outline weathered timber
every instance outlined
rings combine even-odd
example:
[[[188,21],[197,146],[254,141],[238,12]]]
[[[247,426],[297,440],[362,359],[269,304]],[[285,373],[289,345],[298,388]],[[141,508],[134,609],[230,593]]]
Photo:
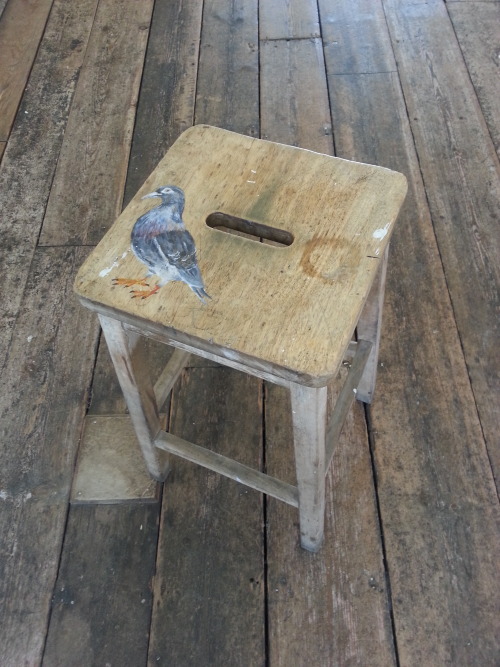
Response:
[[[298,506],[298,493],[296,488],[281,481],[270,477],[255,469],[244,465],[234,460],[166,432],[161,431],[155,440],[155,445],[160,449],[173,454],[209,469],[227,477],[237,482],[281,500],[296,507]]]
[[[290,384],[293,430],[294,453],[299,501],[300,539],[302,547],[312,552],[318,552],[323,542],[324,532],[325,498],[325,457],[327,402],[327,387],[322,387],[318,389]]]
[[[207,123],[252,136],[259,136],[259,99],[258,84],[259,68],[257,0],[241,0],[237,3],[226,0],[215,0],[204,4],[203,27],[200,48],[200,57],[196,95],[195,123]]]
[[[196,82],[198,66],[202,9],[204,4],[196,0],[155,0],[137,112],[125,192],[124,202],[128,203],[171,145],[183,131],[193,124]]]
[[[373,346],[370,342],[364,340],[359,342],[357,350],[344,383],[338,397],[329,420],[326,436],[325,474],[327,473],[342,429],[344,425],[347,413],[357,396],[359,390],[357,388]]]
[[[320,30],[317,4],[316,0],[262,0],[259,4],[259,35],[261,42],[265,40],[283,39],[287,40],[320,37]]]
[[[362,376],[357,386],[357,399],[368,404],[372,402],[375,390],[380,342],[382,329],[383,307],[385,291],[388,258],[390,247],[387,246],[382,257],[379,256],[372,258],[379,263],[378,272],[371,289],[356,328],[358,338],[371,343],[372,348]]]
[[[146,665],[152,601],[152,583],[155,571],[159,505],[71,506],[67,525],[61,563],[54,591],[50,623],[43,662],[43,667],[80,667],[84,665]]]
[[[87,311],[81,308],[71,291],[74,272],[84,259],[86,249],[38,249],[35,255],[14,331],[8,359],[3,369],[0,402],[1,435],[0,440],[0,530],[2,537],[0,552],[0,596],[3,601],[0,611],[0,627],[1,663],[7,665],[39,665],[45,639],[51,595],[57,573],[75,457],[83,421],[93,365],[98,329]]]
[[[167,400],[170,393],[177,379],[187,364],[190,358],[190,353],[183,351],[179,349],[175,349],[172,354],[168,362],[154,386],[155,398],[160,411]]]
[[[125,0],[105,0],[99,4],[82,71],[72,107],[39,241],[43,245],[96,244],[121,210],[129,154],[135,115],[135,110],[142,71],[153,2],[149,0],[142,2],[129,2]]]
[[[493,664],[498,633],[495,612],[495,562],[498,552],[497,501],[489,464],[430,217],[400,85],[395,73],[331,77],[330,88],[335,87],[333,114],[337,149],[344,155],[400,169],[409,176],[410,191],[391,245],[377,390],[370,414],[379,503],[392,596],[392,604],[400,664]]]
[[[0,325],[0,363],[4,360],[14,322],[18,312],[32,257],[42,222],[70,106],[94,16],[97,0],[83,0],[77,3],[55,1],[21,104],[0,168],[0,207],[2,211],[2,224],[0,250],[0,263],[2,267],[2,303]]]
[[[264,626],[264,583],[262,495],[210,471],[178,459],[172,459],[172,468],[164,493],[157,572],[154,584],[154,609],[151,635],[150,664],[180,664],[184,665],[217,664],[265,665]],[[173,392],[171,431],[178,436],[211,448],[248,466],[259,469],[261,464],[261,383],[252,377],[227,369],[188,369]]]
[[[491,397],[500,395],[500,356],[497,349],[500,336],[500,235],[498,231],[498,202],[500,198],[500,166],[444,3],[434,0],[428,4],[406,5],[395,0],[388,0],[384,2],[415,142],[448,287],[478,411],[497,480],[500,475],[500,412]]]
[[[99,318],[110,354],[143,454],[148,469],[153,478],[162,482],[167,476],[169,469],[167,457],[157,450],[154,445],[154,441],[161,428],[159,412],[154,395],[154,388],[144,358],[140,337],[126,331],[121,322],[100,315]]]
[[[266,108],[273,109],[273,115],[262,114],[261,123],[261,138],[302,147],[314,146],[314,150],[327,154],[333,154],[332,130],[329,111],[321,40],[317,39],[306,40],[275,40],[260,43],[260,70],[261,96]],[[307,70],[307,76],[296,75]],[[304,117],[309,118],[307,123],[301,122]]]
[[[54,0],[17,0],[9,2],[0,19],[0,141],[7,140],[36,55],[52,4]]]
[[[482,111],[498,155],[500,156],[500,116],[498,110],[498,101],[500,97],[500,79],[498,71],[498,65],[500,49],[500,3],[472,2],[448,3],[447,7],[463,55],[476,92],[478,96]]]
[[[379,0],[355,0],[331,3],[327,0],[319,0],[323,45],[328,65],[329,74],[345,74],[395,71],[396,67],[390,39],[387,31],[383,7]],[[331,93],[335,95],[335,88]]]

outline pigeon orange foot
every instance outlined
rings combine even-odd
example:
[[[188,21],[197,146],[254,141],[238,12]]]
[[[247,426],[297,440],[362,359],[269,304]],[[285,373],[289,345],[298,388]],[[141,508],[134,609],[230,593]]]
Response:
[[[136,298],[140,297],[141,299],[145,299],[154,294],[160,289],[160,285],[156,285],[150,290],[131,290],[132,298]]]
[[[112,281],[113,286],[131,287],[135,285],[139,285],[149,287],[149,285],[146,281],[146,278],[138,279],[117,278],[113,278]]]

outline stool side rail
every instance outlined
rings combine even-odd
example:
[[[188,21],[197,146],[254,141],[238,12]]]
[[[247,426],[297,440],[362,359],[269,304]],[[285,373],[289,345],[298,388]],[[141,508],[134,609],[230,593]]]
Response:
[[[155,447],[188,460],[232,479],[236,481],[280,500],[295,507],[299,506],[298,489],[293,486],[210,450],[180,438],[161,430],[155,440]]]

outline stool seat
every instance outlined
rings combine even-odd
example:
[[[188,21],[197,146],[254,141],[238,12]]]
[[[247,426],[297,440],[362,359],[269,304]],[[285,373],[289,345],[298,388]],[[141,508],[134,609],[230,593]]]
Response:
[[[154,479],[165,480],[171,453],[211,469],[299,508],[301,546],[316,552],[322,543],[325,505],[325,478],[344,419],[355,397],[369,403],[374,393],[389,239],[407,188],[405,176],[392,171],[244,136],[209,126],[195,126],[182,134],[83,265],[75,280],[75,290],[83,304],[97,312],[147,466]],[[291,485],[162,430],[158,414],[192,353],[284,386],[290,389],[297,486]],[[179,223],[181,188],[186,204],[181,217],[193,238],[208,300],[197,273],[194,293],[185,282],[150,283],[165,278],[182,276],[170,265],[157,237],[159,229],[166,248],[192,248],[192,242]],[[171,359],[154,384],[142,360],[140,341],[145,335],[175,347]],[[327,387],[347,355],[353,360],[329,420],[327,416]],[[131,248],[131,230],[140,217],[136,247],[153,254],[150,274]],[[154,192],[163,199],[156,212],[144,196]],[[135,281],[143,285],[146,275],[149,288],[136,294],[127,289]],[[170,199],[174,192],[176,212]],[[351,340],[357,328],[357,342]],[[150,275],[154,268],[161,276]]]
[[[278,376],[315,387],[326,385],[338,370],[390,238],[394,222],[407,189],[404,175],[380,167],[366,165],[252,138],[208,126],[196,126],[182,134],[80,270],[74,287],[81,298],[93,303],[99,310],[113,308],[135,320],[145,320],[169,331],[175,340],[269,371]],[[141,201],[141,197],[168,183],[184,189],[186,202],[183,218],[197,245],[199,267],[212,300],[203,306],[185,284],[170,282],[150,299],[131,298],[129,291],[112,285],[114,276],[144,277],[146,271],[130,250],[130,231],[137,218],[151,208],[151,200]],[[213,227],[237,223],[238,219],[254,237],[230,234]],[[270,239],[269,243],[254,242],[264,234]],[[275,245],[277,237],[283,244]]]

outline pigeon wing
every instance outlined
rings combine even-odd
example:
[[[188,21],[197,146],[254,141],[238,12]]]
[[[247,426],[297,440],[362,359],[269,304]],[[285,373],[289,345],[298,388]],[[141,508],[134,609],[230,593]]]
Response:
[[[158,234],[154,238],[154,242],[157,247],[159,254],[164,256],[168,263],[176,268],[182,280],[191,286],[203,288],[204,286],[200,271],[197,263],[196,254],[196,249],[194,240],[190,233],[185,229],[175,230]]]

